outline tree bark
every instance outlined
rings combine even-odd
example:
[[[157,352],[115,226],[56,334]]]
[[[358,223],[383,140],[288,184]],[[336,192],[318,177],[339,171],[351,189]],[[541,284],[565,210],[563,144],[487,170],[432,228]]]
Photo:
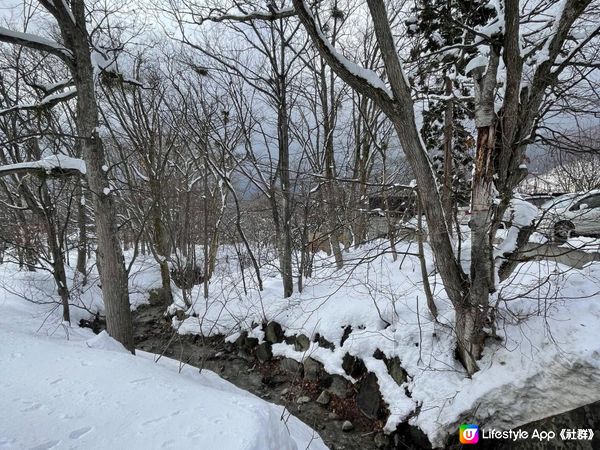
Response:
[[[280,178],[281,193],[282,199],[282,216],[280,221],[278,246],[281,272],[283,281],[284,298],[290,297],[293,292],[292,255],[291,228],[291,218],[292,212],[290,183],[289,158],[289,123],[287,99],[287,90],[286,81],[284,76],[280,76],[279,83],[279,98],[280,102],[278,106],[277,120],[278,126],[278,143],[279,153],[278,170]],[[281,48],[283,62],[285,49]]]
[[[87,284],[87,249],[88,245],[87,236],[87,221],[85,199],[82,186],[82,181],[78,179],[77,196],[78,200],[77,211],[77,222],[79,238],[78,241],[76,270],[81,276],[81,285],[84,286]]]
[[[444,113],[444,164],[443,169],[442,200],[448,231],[452,236],[453,225],[452,221],[453,215],[453,195],[452,191],[453,183],[453,133],[454,105],[451,97],[453,89],[452,80],[447,76],[444,77],[445,87],[445,94],[447,98]]]
[[[98,247],[98,261],[101,268],[100,275],[108,333],[134,354],[133,330],[129,300],[128,283],[122,250],[118,236],[117,222],[114,205],[109,189],[109,185],[106,173],[102,168],[106,162],[103,145],[98,133],[98,109],[96,98],[94,72],[91,59],[89,37],[86,27],[86,19],[85,4],[83,0],[71,0],[71,7],[76,23],[72,22],[69,16],[57,17],[64,41],[73,54],[73,66],[71,70],[77,93],[77,109],[76,126],[87,170],[87,179],[93,200]]]

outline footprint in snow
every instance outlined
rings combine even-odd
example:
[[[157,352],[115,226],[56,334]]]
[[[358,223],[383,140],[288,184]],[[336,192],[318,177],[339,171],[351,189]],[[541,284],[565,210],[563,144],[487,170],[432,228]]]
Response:
[[[0,449],[11,449],[16,447],[14,445],[15,441],[14,439],[8,439],[10,438],[0,436]]]
[[[49,450],[57,446],[60,442],[59,440],[52,440],[54,441],[49,441],[31,448],[28,450]]]
[[[81,438],[92,430],[92,427],[87,426],[73,431],[69,434],[69,438],[75,440]]]
[[[25,408],[20,410],[20,412],[29,412],[37,410],[41,408],[42,406],[42,404],[37,403],[28,401],[24,401],[23,403],[30,406],[25,407]]]

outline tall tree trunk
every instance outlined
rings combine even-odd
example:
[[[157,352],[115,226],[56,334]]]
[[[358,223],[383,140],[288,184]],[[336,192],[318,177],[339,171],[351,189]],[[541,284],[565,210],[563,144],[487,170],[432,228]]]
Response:
[[[475,121],[478,131],[472,188],[470,230],[471,228],[471,257],[470,272],[471,286],[468,301],[457,309],[457,336],[460,346],[459,356],[470,375],[479,369],[476,362],[480,357],[483,350],[485,336],[484,327],[488,318],[489,296],[495,289],[493,251],[493,243],[494,193],[496,118],[494,107],[494,100],[499,60],[499,49],[493,47],[485,73],[481,71],[475,73]]]
[[[106,173],[102,168],[106,163],[103,145],[98,133],[98,109],[96,101],[95,83],[90,51],[89,37],[86,27],[86,14],[84,0],[72,0],[71,5],[76,23],[69,22],[67,17],[60,23],[64,41],[73,52],[74,62],[72,73],[77,93],[77,109],[76,126],[87,170],[87,181],[92,194],[94,208],[99,264],[101,268],[100,275],[108,333],[134,354],[133,328],[130,310],[127,275],[123,255],[118,235],[117,223],[114,205]]]
[[[292,213],[289,163],[289,123],[286,86],[285,87],[286,80],[281,76],[280,83],[280,102],[277,115],[278,119],[279,171],[281,187],[282,201],[282,219],[280,225],[279,240],[278,244],[279,250],[280,266],[283,280],[284,298],[290,297],[293,292],[292,253],[291,230],[291,217]]]

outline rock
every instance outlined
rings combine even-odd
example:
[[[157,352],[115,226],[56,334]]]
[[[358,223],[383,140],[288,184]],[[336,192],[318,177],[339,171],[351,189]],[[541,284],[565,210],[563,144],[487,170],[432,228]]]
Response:
[[[382,404],[382,400],[376,375],[372,373],[370,373],[361,381],[359,390],[356,398],[356,402],[359,409],[365,416],[371,419],[379,419],[379,411]]]
[[[280,366],[283,370],[292,374],[302,376],[303,370],[303,365],[299,362],[291,358],[283,358],[281,361]]]
[[[261,379],[262,384],[270,388],[273,388],[282,385],[287,382],[287,377],[284,375],[276,374],[272,375],[270,374],[266,374],[268,375],[264,375]]]
[[[317,397],[316,402],[322,405],[327,405],[330,401],[330,393],[325,390],[323,391],[322,391],[318,398]]]
[[[303,352],[308,351],[310,347],[310,341],[308,337],[302,334],[297,336],[294,343],[294,347],[296,351]]]
[[[297,337],[293,335],[291,336],[284,336],[284,340],[286,344],[291,346],[295,346],[296,338]]]
[[[283,342],[284,338],[284,334],[281,325],[276,322],[269,322],[265,329],[265,340],[272,344],[279,343]]]
[[[264,343],[258,345],[256,349],[256,356],[259,361],[263,363],[268,361],[272,359],[273,353],[272,354],[271,344],[268,342],[262,342]]]
[[[348,338],[352,331],[352,327],[351,326],[347,326],[344,330],[344,332],[340,342],[340,346],[343,346],[344,343]]]
[[[289,388],[285,388],[281,391],[280,395],[283,396],[287,395],[290,391],[290,389]]]
[[[342,431],[347,432],[352,431],[354,428],[353,423],[347,420],[345,421],[344,421],[341,428],[342,428]]]
[[[354,378],[358,378],[365,374],[367,370],[362,360],[356,357],[352,356],[348,353],[343,356],[342,367],[346,373],[350,376]]]
[[[150,305],[157,306],[165,305],[170,304],[172,300],[168,292],[163,288],[157,288],[149,291],[149,301]]]
[[[380,360],[384,360],[385,359],[385,355],[380,349],[376,349],[374,353],[373,352],[373,357],[376,359]]]
[[[390,443],[389,440],[388,436],[382,433],[376,433],[374,437],[374,443],[377,448],[388,448]]]
[[[348,381],[341,376],[337,375],[333,375],[331,378],[331,382],[328,388],[329,392],[341,398],[347,398],[351,392],[351,391],[348,385]]]
[[[408,425],[407,427],[407,431],[405,435],[414,446],[414,448],[425,449],[432,449],[431,443],[423,431],[419,428],[414,426]],[[402,440],[398,434],[394,434],[394,440],[396,445],[400,444]],[[493,446],[492,448],[496,448],[496,446],[499,442],[494,439]],[[534,448],[527,445],[526,448]],[[512,444],[509,448],[513,449]],[[527,444],[531,444],[528,441]]]
[[[242,347],[242,348],[248,352],[251,352],[254,348],[258,346],[259,342],[258,338],[251,337],[247,337],[244,341]]]
[[[390,375],[396,382],[399,386],[400,385],[407,381],[407,374],[401,365],[401,361],[398,357],[394,357],[389,360],[384,360]]]
[[[310,402],[310,398],[307,396],[301,396],[297,398],[296,403],[300,404],[304,404]]]
[[[304,373],[304,378],[312,380],[319,380],[323,372],[324,372],[323,365],[319,362],[310,357],[305,360],[303,365]]]
[[[239,348],[240,348],[244,345],[245,339],[246,339],[248,335],[247,331],[242,331],[239,336],[235,341],[235,345]]]
[[[335,349],[335,345],[331,342],[326,339],[318,333],[317,332],[313,341],[318,343],[319,346],[325,348],[329,349],[333,351]]]
[[[336,421],[340,419],[340,416],[334,412],[330,412],[328,415],[328,419],[331,420]]]

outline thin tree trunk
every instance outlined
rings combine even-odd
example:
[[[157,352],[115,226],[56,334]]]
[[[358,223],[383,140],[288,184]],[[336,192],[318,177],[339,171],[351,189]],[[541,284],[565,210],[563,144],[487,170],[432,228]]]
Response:
[[[292,257],[291,228],[291,198],[289,164],[289,121],[287,107],[285,80],[283,78],[280,83],[281,91],[281,101],[278,111],[278,130],[279,152],[279,168],[281,184],[283,216],[281,220],[279,238],[280,256],[280,266],[283,280],[284,298],[291,297],[293,290]]]
[[[76,271],[81,274],[81,285],[84,286],[87,284],[87,246],[88,246],[86,225],[87,227],[85,197],[81,183],[83,182],[79,179],[77,190],[78,203],[77,208],[77,220],[79,239],[78,238],[77,256]]]
[[[444,116],[444,162],[442,192],[442,201],[448,230],[451,235],[453,234],[453,224],[452,220],[453,202],[452,186],[453,170],[453,123],[454,117],[452,95],[453,86],[450,77],[445,76],[445,94],[448,99],[446,102]]]
[[[418,227],[417,232],[418,252],[424,291],[425,293],[428,308],[434,320],[437,321],[438,313],[429,281],[429,275],[426,268],[426,263],[424,255],[424,244],[423,246],[424,234],[422,224],[422,210],[421,197],[420,193],[417,193],[417,199],[418,209],[417,213]]]

